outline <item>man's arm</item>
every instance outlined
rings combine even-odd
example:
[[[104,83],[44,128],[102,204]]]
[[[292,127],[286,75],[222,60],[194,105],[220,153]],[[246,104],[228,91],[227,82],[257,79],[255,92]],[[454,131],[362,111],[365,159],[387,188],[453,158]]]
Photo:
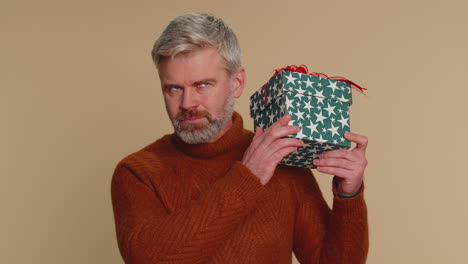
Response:
[[[243,165],[237,161],[226,175],[216,182],[196,200],[185,207],[169,213],[152,185],[145,179],[145,175],[136,173],[132,168],[124,163],[119,164],[114,173],[112,183],[112,198],[119,249],[126,263],[206,263],[221,243],[225,241],[233,231],[239,222],[247,215],[257,199],[261,194],[263,187],[255,176]]]
[[[335,175],[333,182],[333,189],[334,199],[331,214],[322,209],[323,213],[318,212],[318,216],[313,211],[317,208],[313,202],[314,193],[321,193],[312,175],[307,176],[297,188],[299,196],[299,207],[295,230],[297,234],[295,242],[296,252],[303,263],[315,263],[319,257],[321,263],[364,263],[367,257],[368,245],[368,233],[367,210],[363,196],[363,177],[367,162],[365,155],[368,141],[365,136],[347,132],[345,138],[356,143],[356,147],[351,150],[342,149],[328,152],[320,155],[318,159],[314,161],[318,171]],[[317,233],[322,241],[320,247],[312,248],[308,245],[308,240],[316,240]],[[315,222],[309,220],[315,218]],[[319,253],[316,249],[321,248]],[[314,230],[315,234],[310,231]]]
[[[339,198],[337,191],[337,185],[333,183],[333,191],[334,197],[332,210],[329,209],[321,194],[319,187],[315,179],[310,170],[305,170],[305,172],[297,174],[297,180],[294,185],[298,203],[296,220],[294,230],[294,251],[300,263],[344,263],[348,264],[361,263],[365,263],[368,249],[368,233],[367,210],[363,195],[363,185],[357,195],[352,198]]]

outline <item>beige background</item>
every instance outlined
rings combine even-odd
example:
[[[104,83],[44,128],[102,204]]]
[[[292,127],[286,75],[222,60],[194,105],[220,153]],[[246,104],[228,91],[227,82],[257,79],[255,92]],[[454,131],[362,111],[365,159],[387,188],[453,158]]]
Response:
[[[366,197],[369,209],[371,246],[367,263],[468,263],[468,207],[465,202],[468,198],[467,149],[468,145],[467,90],[468,4],[464,1],[267,1],[148,1],[84,0],[79,1],[47,0],[38,1],[0,0],[0,118],[0,158],[1,172],[0,195],[0,263],[122,263],[116,244],[109,188],[113,169],[121,158],[172,131],[164,109],[157,75],[150,58],[152,44],[169,21],[177,15],[193,11],[209,11],[227,20],[238,34],[243,50],[243,62],[248,74],[247,88],[237,104],[248,128],[253,128],[248,113],[248,97],[267,80],[274,68],[290,64],[307,64],[311,70],[347,77],[369,88],[367,97],[355,93],[351,112],[352,130],[370,137],[368,152],[369,165],[366,175]],[[326,196],[330,200],[330,175],[317,175]]]

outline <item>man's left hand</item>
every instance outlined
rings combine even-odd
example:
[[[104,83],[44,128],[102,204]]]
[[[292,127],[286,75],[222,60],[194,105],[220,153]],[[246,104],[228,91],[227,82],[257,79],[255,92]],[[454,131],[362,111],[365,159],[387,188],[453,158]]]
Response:
[[[365,156],[368,140],[365,136],[349,132],[345,132],[344,138],[357,144],[353,150],[342,149],[326,152],[320,155],[319,154],[319,159],[314,160],[314,164],[319,172],[335,175],[338,180],[338,193],[343,196],[353,196],[360,190],[363,180],[364,171],[368,163]]]

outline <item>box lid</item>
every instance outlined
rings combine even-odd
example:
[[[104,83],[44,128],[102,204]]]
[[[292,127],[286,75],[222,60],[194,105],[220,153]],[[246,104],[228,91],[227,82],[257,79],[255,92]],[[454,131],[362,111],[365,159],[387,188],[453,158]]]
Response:
[[[308,96],[314,96],[314,97],[337,101],[350,104],[352,103],[351,96],[351,89],[349,83],[316,76],[283,70],[274,76],[263,86],[254,93],[250,98],[250,115],[253,117],[265,109],[270,104],[275,102],[278,97],[287,92],[299,93]]]

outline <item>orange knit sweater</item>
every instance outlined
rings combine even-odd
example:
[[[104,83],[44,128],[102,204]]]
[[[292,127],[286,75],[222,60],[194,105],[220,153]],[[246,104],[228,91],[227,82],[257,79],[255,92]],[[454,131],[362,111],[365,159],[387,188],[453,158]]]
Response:
[[[365,263],[368,248],[367,213],[362,191],[356,197],[344,199],[338,198],[334,189],[333,211],[329,209],[310,170],[279,165],[268,185],[262,186],[249,169],[239,162],[253,137],[252,132],[243,129],[242,117],[234,112],[232,128],[215,143],[193,145],[185,144],[176,135],[167,135],[139,151],[124,158],[116,167],[111,184],[112,198],[119,249],[125,262],[137,264],[152,263],[291,263],[293,250],[300,263]]]

